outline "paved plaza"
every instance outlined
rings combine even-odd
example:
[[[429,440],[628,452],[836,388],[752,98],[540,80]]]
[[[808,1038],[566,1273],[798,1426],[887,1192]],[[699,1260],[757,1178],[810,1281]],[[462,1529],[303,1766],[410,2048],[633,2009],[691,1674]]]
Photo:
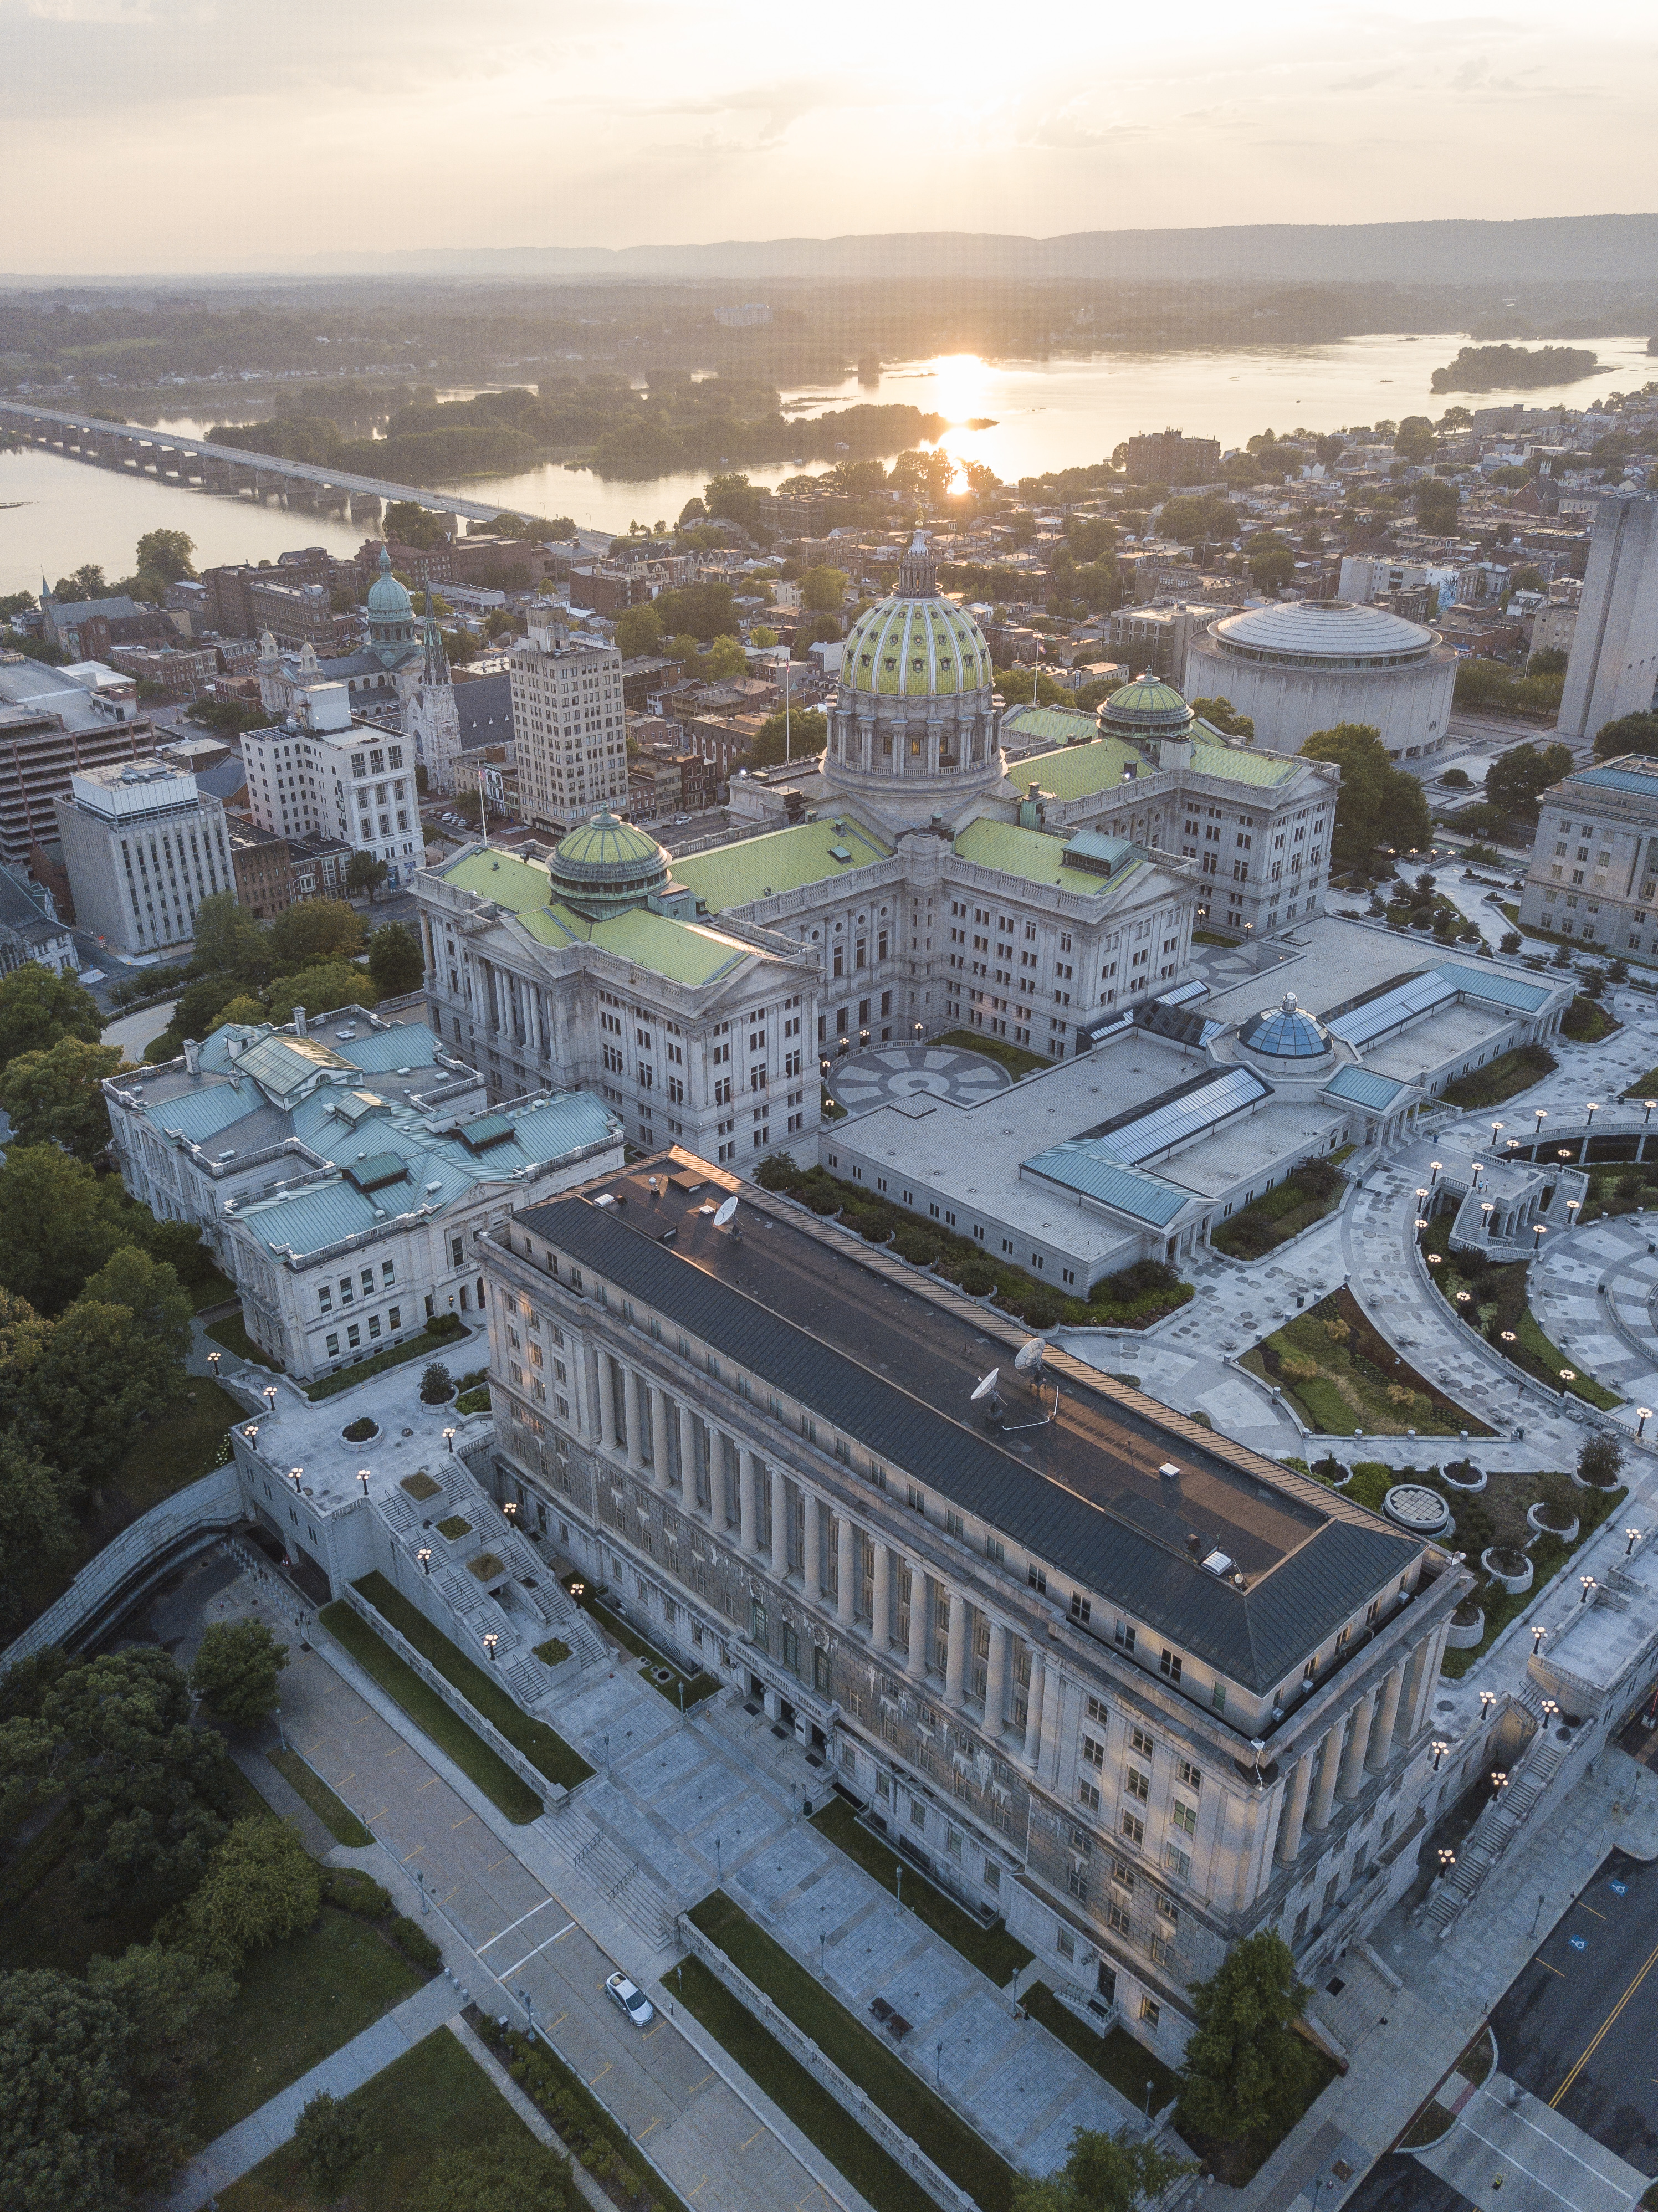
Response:
[[[832,1097],[853,1115],[919,1097],[941,1098],[963,1107],[976,1104],[1010,1086],[1012,1079],[1007,1069],[993,1059],[975,1052],[938,1045],[892,1045],[859,1053],[832,1065],[828,1082]]]

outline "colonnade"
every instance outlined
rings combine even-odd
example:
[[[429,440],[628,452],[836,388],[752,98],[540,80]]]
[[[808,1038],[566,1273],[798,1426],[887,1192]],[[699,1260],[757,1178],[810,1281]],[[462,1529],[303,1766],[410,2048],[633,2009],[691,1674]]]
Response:
[[[1338,1801],[1351,1801],[1360,1795],[1369,1778],[1386,1771],[1398,1741],[1408,1741],[1422,1724],[1442,1657],[1449,1622],[1429,1631],[1349,1708],[1336,1716],[1297,1758],[1286,1786],[1277,1853],[1280,1864],[1296,1861],[1308,1831],[1319,1834],[1331,1825]]]

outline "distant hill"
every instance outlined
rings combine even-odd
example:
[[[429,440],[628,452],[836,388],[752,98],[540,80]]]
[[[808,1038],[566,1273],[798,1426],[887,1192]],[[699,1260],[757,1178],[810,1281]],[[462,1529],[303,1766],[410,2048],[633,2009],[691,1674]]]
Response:
[[[750,281],[788,277],[865,279],[937,276],[1017,279],[1072,278],[1178,280],[1248,276],[1293,281],[1459,283],[1508,280],[1629,280],[1658,276],[1658,214],[1606,215],[1508,221],[1447,220],[1354,225],[1266,225],[1080,232],[1047,239],[949,231],[606,248],[574,246],[432,248],[390,252],[340,250],[311,257],[303,265],[309,270],[507,276],[676,276]]]

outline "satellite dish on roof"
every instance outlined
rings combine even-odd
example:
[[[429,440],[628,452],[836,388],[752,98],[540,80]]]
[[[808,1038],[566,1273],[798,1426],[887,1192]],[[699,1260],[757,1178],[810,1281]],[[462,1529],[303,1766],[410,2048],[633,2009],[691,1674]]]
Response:
[[[970,1395],[970,1402],[980,1402],[994,1390],[999,1379],[999,1368],[993,1368],[977,1382]]]
[[[1041,1366],[1047,1347],[1045,1340],[1039,1336],[1027,1340],[1020,1348],[1015,1358],[1014,1365],[1018,1371],[1026,1372]]]
[[[724,1226],[733,1218],[738,1210],[738,1194],[733,1194],[722,1203],[714,1214],[714,1225],[717,1227]]]

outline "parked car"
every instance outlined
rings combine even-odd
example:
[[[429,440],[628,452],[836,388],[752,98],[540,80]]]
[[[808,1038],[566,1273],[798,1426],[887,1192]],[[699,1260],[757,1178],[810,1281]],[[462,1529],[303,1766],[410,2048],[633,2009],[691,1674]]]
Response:
[[[650,2026],[656,2017],[653,2004],[628,1977],[618,1972],[608,1977],[605,1984],[606,1990],[635,2027],[641,2028]]]

